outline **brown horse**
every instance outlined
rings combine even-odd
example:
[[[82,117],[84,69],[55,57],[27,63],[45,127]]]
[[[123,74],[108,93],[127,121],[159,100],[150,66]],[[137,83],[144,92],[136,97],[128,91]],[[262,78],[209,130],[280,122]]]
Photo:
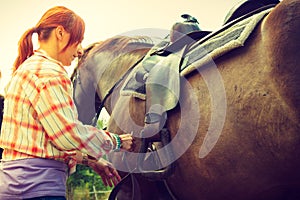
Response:
[[[139,174],[138,149],[142,144],[139,138],[145,127],[146,100],[129,95],[122,95],[122,86],[128,79],[129,73],[135,65],[149,50],[149,45],[128,37],[114,37],[93,47],[77,68],[77,78],[74,83],[74,92],[80,118],[89,122],[95,113],[94,102],[95,90],[111,116],[107,130],[118,133],[133,132],[136,137],[136,153],[117,152],[112,155],[112,161],[118,169],[126,174],[131,173],[135,178],[125,180],[125,184],[120,189],[117,199],[203,199],[207,200],[218,199],[273,199],[300,199],[300,158],[298,154],[300,149],[300,53],[300,0],[283,0],[265,17],[256,26],[243,45],[216,57],[212,60],[190,63],[194,66],[180,75],[180,94],[176,107],[167,111],[167,118],[164,125],[170,133],[172,140],[160,149],[170,145],[174,156],[170,158],[175,164],[175,170],[161,182],[148,180]],[[187,54],[197,47],[202,42],[195,42],[187,50]],[[171,163],[162,159],[160,167],[165,167]],[[93,106],[87,109],[83,105]],[[149,159],[156,158],[150,154]]]

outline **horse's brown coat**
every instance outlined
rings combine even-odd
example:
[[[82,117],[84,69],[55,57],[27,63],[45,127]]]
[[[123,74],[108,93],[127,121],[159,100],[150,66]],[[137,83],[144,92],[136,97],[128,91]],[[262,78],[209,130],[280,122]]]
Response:
[[[202,73],[210,74],[213,66],[206,66],[201,68],[201,73],[196,71],[186,76],[189,84],[185,83],[182,84],[180,105],[169,113],[167,125],[174,139],[179,128],[187,133],[192,132],[194,127],[198,127],[197,135],[185,153],[177,160],[175,173],[166,182],[176,198],[181,199],[236,199],[298,199],[300,194],[296,192],[300,189],[300,159],[299,155],[300,145],[300,41],[300,0],[284,0],[264,19],[247,41],[244,47],[238,48],[215,60],[216,65],[222,77],[226,94],[226,99],[219,99],[218,103],[227,103],[226,110],[226,118],[221,135],[213,149],[203,158],[199,158],[199,151],[208,129],[211,118],[211,95],[203,78]],[[130,132],[139,133],[143,126],[145,105],[144,101],[126,96],[118,96],[118,87],[106,105],[111,115],[109,130],[117,133]],[[142,199],[154,199],[159,198],[159,191],[151,181],[145,181],[140,184]],[[98,92],[100,99],[104,97],[105,93],[120,76],[105,76],[99,83],[99,88]],[[131,66],[123,61],[123,69],[119,64],[117,69],[110,65],[110,74],[114,74]],[[107,54],[99,52],[99,60],[109,61]],[[174,143],[175,152],[180,150],[180,143]],[[109,67],[99,63],[100,67]],[[121,195],[119,199],[128,199]],[[121,160],[115,156],[114,161]],[[200,119],[198,115],[195,110],[200,112]]]

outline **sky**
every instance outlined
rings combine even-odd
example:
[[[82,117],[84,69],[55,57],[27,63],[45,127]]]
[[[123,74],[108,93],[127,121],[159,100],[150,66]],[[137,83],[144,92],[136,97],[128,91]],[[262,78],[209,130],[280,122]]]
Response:
[[[214,31],[221,27],[226,15],[233,6],[237,4],[241,0],[211,0],[207,1],[203,0],[153,0],[149,1],[143,0],[74,0],[0,0],[0,25],[1,29],[0,34],[0,69],[2,76],[0,79],[0,94],[5,94],[3,89],[10,79],[12,65],[17,55],[17,45],[20,37],[29,28],[34,27],[44,13],[50,8],[54,6],[60,5],[68,7],[82,17],[86,24],[85,36],[82,43],[83,47],[88,46],[89,44],[122,34],[159,36],[164,37],[169,31],[174,23],[182,21],[181,15],[186,13],[196,17],[202,30]]]

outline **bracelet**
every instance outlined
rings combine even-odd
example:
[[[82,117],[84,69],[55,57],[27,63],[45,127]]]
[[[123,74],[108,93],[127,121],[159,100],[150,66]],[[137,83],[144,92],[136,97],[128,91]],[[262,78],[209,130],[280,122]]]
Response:
[[[112,134],[115,139],[116,143],[116,147],[115,150],[118,151],[121,149],[121,139],[118,134]]]

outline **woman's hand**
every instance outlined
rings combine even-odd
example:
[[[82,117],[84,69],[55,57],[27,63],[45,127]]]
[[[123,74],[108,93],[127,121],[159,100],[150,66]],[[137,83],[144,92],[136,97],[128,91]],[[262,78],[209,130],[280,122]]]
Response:
[[[121,179],[117,171],[110,162],[102,158],[99,160],[89,159],[88,162],[88,166],[92,168],[98,175],[100,175],[105,186],[111,186],[109,187],[116,186]]]
[[[128,151],[133,151],[134,149],[134,140],[131,134],[123,134],[119,135],[119,136],[121,140],[121,149]]]

